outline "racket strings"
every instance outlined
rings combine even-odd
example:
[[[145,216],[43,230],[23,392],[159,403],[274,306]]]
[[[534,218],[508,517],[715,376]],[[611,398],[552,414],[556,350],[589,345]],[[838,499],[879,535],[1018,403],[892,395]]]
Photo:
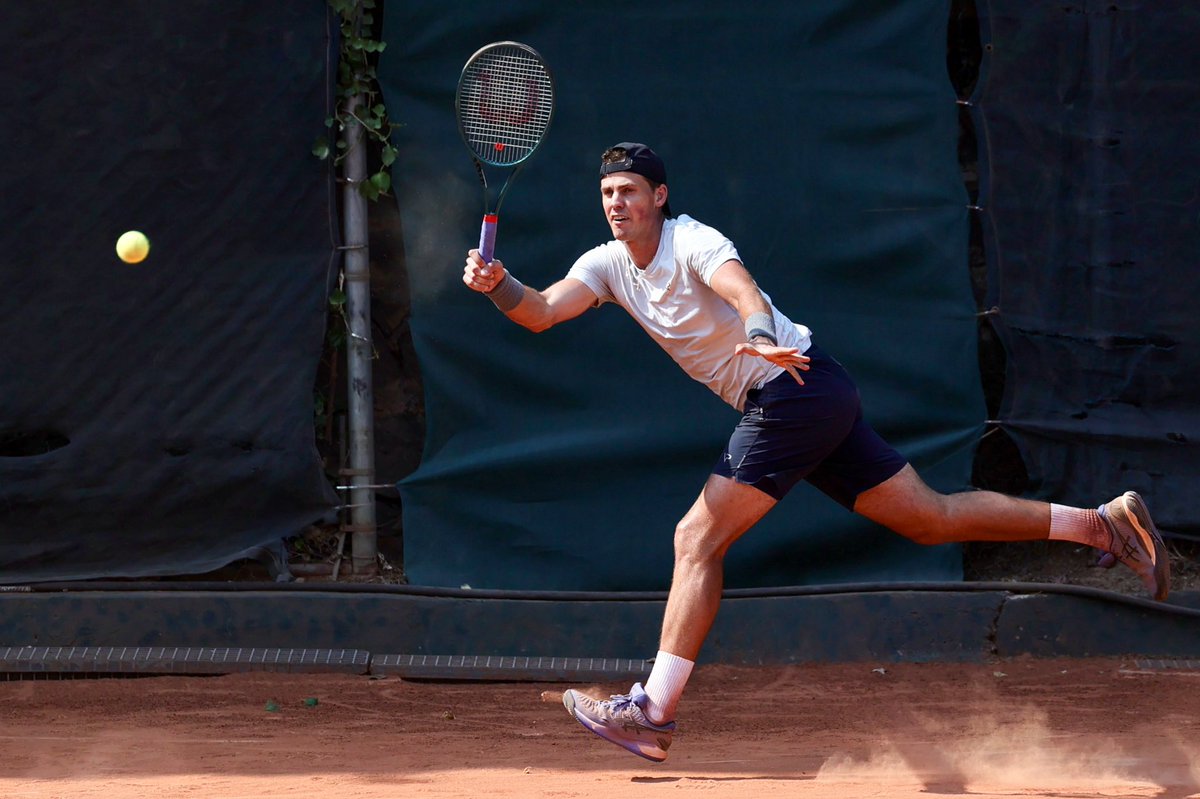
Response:
[[[460,89],[460,124],[464,139],[481,160],[496,166],[510,166],[525,160],[537,147],[549,125],[553,110],[553,86],[549,75],[541,61],[522,49],[490,51],[465,68]]]

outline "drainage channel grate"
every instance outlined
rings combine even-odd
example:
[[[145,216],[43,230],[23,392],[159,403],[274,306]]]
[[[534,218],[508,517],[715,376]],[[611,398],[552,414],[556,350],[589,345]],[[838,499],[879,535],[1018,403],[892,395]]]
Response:
[[[22,647],[0,647],[0,679],[75,678],[90,676],[142,676],[158,674],[211,675],[250,671],[365,674],[413,679],[523,681],[596,681],[645,679],[651,669],[653,661],[617,658],[372,654],[364,650],[180,647]]]
[[[0,648],[0,672],[23,674],[218,674],[245,671],[306,672],[318,673],[339,672],[367,674],[370,663],[370,654],[362,650],[259,648],[150,647],[24,647]]]
[[[559,681],[644,679],[651,669],[653,662],[639,659],[501,656],[465,656],[381,654],[371,658],[371,674],[382,676],[397,676],[410,679]]]
[[[1190,671],[1200,673],[1200,660],[1190,659],[1181,660],[1175,659],[1139,659],[1134,662],[1138,669],[1150,671]]]
[[[1134,661],[1133,667],[1120,669],[1119,673],[1127,677],[1144,676],[1167,676],[1200,677],[1200,660],[1190,659],[1162,659],[1142,658]]]

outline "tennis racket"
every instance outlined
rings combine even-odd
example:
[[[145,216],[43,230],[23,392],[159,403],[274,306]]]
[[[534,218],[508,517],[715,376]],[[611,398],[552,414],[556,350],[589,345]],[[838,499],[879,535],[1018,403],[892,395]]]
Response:
[[[486,264],[492,262],[500,208],[513,180],[543,140],[552,118],[554,109],[554,84],[546,64],[538,52],[527,45],[511,41],[488,44],[472,55],[462,70],[456,96],[456,112],[460,134],[471,154],[483,191],[484,213],[480,236],[479,251]],[[489,204],[489,190],[484,164],[509,170],[493,209]]]

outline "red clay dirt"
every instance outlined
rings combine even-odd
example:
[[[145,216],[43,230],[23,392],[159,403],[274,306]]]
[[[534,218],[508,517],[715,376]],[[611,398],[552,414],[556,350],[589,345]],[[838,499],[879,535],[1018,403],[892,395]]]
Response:
[[[170,797],[244,799],[447,797],[702,797],[842,799],[970,796],[974,799],[1144,797],[1175,799],[1200,795],[1200,671],[1138,667],[1135,660],[1058,660],[1018,659],[979,664],[850,664],[751,668],[706,666],[697,669],[683,703],[671,756],[663,765],[641,760],[585,732],[557,702],[564,685],[539,683],[435,683],[338,675],[240,674],[224,676],[0,681],[0,796],[9,799]],[[627,690],[626,685],[584,686],[599,696]]]

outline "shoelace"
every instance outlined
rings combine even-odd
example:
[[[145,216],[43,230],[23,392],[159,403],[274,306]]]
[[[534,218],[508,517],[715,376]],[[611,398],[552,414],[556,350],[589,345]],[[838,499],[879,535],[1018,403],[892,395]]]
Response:
[[[650,726],[651,723],[637,703],[633,699],[631,694],[612,695],[603,704],[607,705],[607,712],[610,717],[617,718],[626,718],[642,726]]]
[[[611,695],[608,701],[613,712],[621,712],[627,710],[631,705],[636,707],[636,703],[633,702],[631,694],[619,694],[617,695]]]

